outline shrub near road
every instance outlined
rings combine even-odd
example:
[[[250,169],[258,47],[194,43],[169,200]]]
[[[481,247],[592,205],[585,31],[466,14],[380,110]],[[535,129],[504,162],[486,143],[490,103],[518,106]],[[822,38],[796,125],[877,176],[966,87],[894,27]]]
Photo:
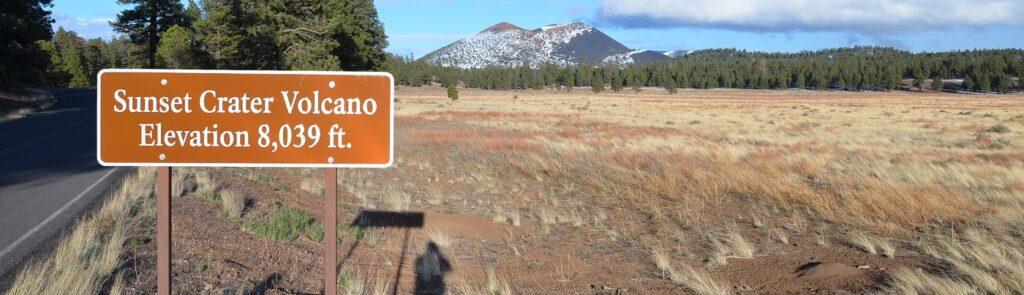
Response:
[[[148,235],[155,221],[155,203],[153,197],[156,181],[155,169],[143,168],[136,173],[127,177],[109,199],[95,213],[79,222],[70,233],[63,237],[51,256],[36,262],[29,263],[18,275],[11,287],[7,290],[8,294],[96,294],[106,290],[113,294],[121,294],[125,289],[121,268],[126,264],[125,253],[136,249]]]

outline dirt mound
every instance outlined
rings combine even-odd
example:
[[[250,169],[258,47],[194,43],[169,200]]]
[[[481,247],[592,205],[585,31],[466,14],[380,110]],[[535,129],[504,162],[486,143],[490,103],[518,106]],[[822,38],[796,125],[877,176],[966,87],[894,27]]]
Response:
[[[860,270],[852,266],[846,264],[829,262],[825,263],[817,262],[813,262],[804,265],[798,268],[795,273],[798,278],[805,280],[827,280],[846,279],[857,276],[861,274]]]

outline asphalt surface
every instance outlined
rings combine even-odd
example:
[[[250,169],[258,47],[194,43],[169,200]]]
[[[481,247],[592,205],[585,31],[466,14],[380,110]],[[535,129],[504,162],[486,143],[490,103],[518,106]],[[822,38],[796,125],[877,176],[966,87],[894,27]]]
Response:
[[[65,229],[71,228],[78,217],[97,203],[113,184],[118,182],[125,169],[115,169],[99,166],[96,160],[96,98],[94,89],[58,89],[53,91],[58,100],[56,104],[49,108],[12,121],[0,122],[0,277],[40,251],[52,246]]]

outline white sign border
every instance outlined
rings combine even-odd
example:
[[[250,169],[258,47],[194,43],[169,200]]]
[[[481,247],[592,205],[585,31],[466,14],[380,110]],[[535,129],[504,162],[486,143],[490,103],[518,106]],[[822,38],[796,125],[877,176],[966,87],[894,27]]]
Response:
[[[104,69],[97,73],[96,102],[96,158],[98,163],[103,166],[113,167],[124,166],[155,167],[259,167],[282,168],[387,168],[393,165],[395,156],[394,151],[394,144],[395,130],[394,126],[395,110],[395,81],[393,75],[388,72],[342,71],[292,71],[270,70],[185,70],[163,69]],[[112,163],[104,161],[101,157],[101,121],[102,77],[103,73],[176,73],[199,74],[262,74],[307,75],[380,76],[388,77],[390,83],[389,144],[389,155],[388,162],[383,164],[334,164],[326,163],[320,164],[242,163],[169,163],[152,162],[136,163]]]

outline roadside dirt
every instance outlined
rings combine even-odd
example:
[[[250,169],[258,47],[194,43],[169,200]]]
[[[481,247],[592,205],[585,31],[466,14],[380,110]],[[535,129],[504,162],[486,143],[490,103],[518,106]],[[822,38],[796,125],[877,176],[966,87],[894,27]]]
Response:
[[[366,293],[426,293],[442,291],[465,294],[477,289],[499,294],[506,287],[516,294],[676,294],[693,292],[685,284],[674,282],[652,260],[652,249],[666,252],[672,265],[693,267],[740,294],[854,294],[880,292],[894,269],[908,268],[937,269],[941,265],[910,246],[919,232],[927,232],[930,225],[909,226],[881,223],[860,227],[840,211],[827,215],[787,191],[765,197],[734,190],[719,196],[710,184],[704,196],[716,196],[696,204],[672,193],[701,191],[676,189],[668,175],[628,176],[665,159],[648,155],[677,152],[666,147],[705,141],[715,149],[742,149],[738,163],[750,163],[802,152],[847,156],[871,152],[859,148],[872,145],[871,130],[841,130],[849,142],[829,137],[826,128],[856,128],[852,115],[887,118],[889,110],[945,115],[949,111],[972,110],[981,113],[1009,108],[1003,119],[1024,110],[1019,97],[1001,96],[960,105],[961,97],[943,94],[881,93],[826,93],[714,90],[687,93],[667,98],[656,91],[622,95],[544,91],[504,92],[464,90],[461,101],[449,104],[439,86],[420,89],[399,89],[397,167],[372,171],[343,171],[340,177],[339,232],[338,250],[344,290],[359,281]],[[268,239],[244,230],[245,223],[285,205],[320,220],[322,198],[301,188],[303,180],[322,178],[318,170],[208,168],[220,188],[240,192],[248,201],[247,210],[239,221],[218,216],[222,205],[193,191],[174,200],[174,292],[184,294],[315,294],[321,291],[321,244],[303,235],[293,241]],[[141,232],[142,241],[129,254],[130,262],[122,272],[132,293],[153,293],[153,243]],[[717,236],[734,231],[754,249],[751,258],[726,258],[724,263],[715,263]],[[870,230],[896,247],[895,258],[869,253],[849,241],[848,232]],[[423,226],[361,222],[358,216],[376,212],[422,212]],[[762,138],[752,126],[777,129],[801,140]],[[672,161],[691,164],[695,171],[709,164],[694,158],[673,155]],[[810,191],[822,186],[814,178],[801,181]],[[608,155],[577,152],[603,149],[623,151]],[[702,132],[704,126],[731,130],[726,133]],[[269,181],[254,181],[250,173],[264,174]],[[758,172],[773,173],[768,166],[757,166]],[[929,122],[913,121],[906,126],[921,126]],[[439,278],[419,280],[437,271]],[[794,169],[813,164],[797,163]]]

